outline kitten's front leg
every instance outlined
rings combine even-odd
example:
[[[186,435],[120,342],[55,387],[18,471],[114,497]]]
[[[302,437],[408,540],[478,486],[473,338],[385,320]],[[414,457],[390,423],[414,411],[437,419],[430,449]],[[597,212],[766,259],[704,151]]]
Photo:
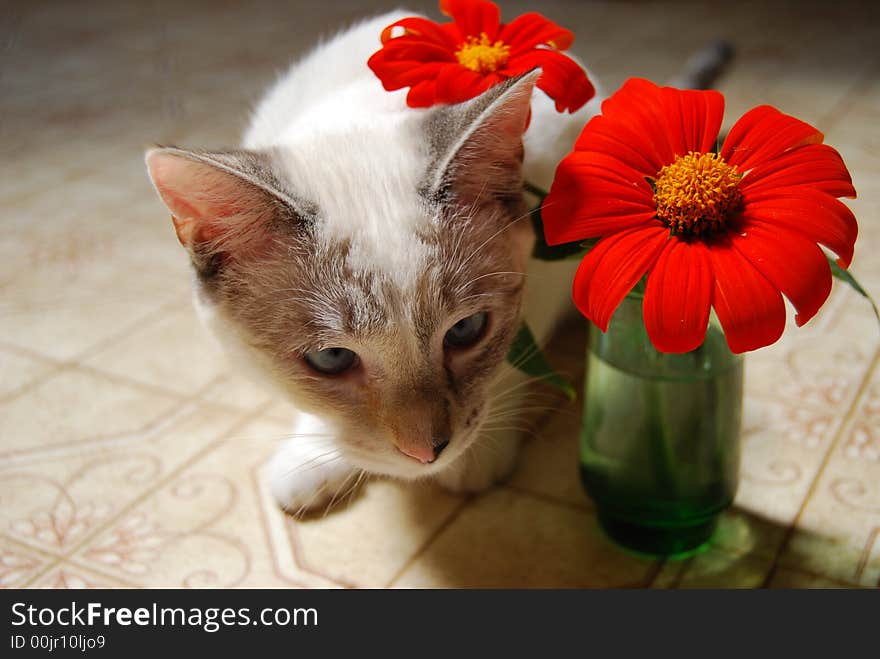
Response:
[[[268,473],[270,492],[281,507],[289,513],[300,514],[327,507],[334,501],[345,496],[349,488],[355,487],[359,470],[353,467],[341,454],[336,447],[333,432],[317,417],[300,412],[295,424],[292,438],[287,440],[271,459],[268,466]]]

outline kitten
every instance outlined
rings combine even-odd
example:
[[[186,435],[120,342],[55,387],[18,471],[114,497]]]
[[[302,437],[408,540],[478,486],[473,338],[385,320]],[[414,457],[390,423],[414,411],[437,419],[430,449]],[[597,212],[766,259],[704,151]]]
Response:
[[[238,365],[283,391],[299,408],[292,436],[271,461],[271,489],[282,508],[296,512],[325,506],[363,471],[411,480],[431,477],[453,491],[481,491],[506,476],[515,464],[519,433],[492,428],[516,425],[493,417],[518,408],[527,383],[504,359],[524,315],[541,345],[570,305],[571,280],[577,261],[529,262],[534,240],[522,179],[548,189],[557,163],[570,149],[587,119],[599,110],[600,95],[574,115],[556,113],[552,100],[534,89],[538,71],[502,83],[467,103],[421,110],[406,107],[404,90],[387,93],[366,65],[384,26],[412,13],[397,11],[361,23],[315,49],[279,80],[257,108],[240,149],[213,151],[155,148],[145,158],[154,187],[171,212],[179,241],[188,251],[193,265],[196,308]]]

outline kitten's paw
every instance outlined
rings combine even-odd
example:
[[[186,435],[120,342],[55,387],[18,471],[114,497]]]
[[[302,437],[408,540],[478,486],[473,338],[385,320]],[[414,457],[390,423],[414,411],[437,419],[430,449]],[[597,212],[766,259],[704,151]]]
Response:
[[[310,437],[291,439],[273,456],[268,466],[268,481],[271,494],[282,509],[291,514],[298,515],[326,509],[350,494],[356,486],[358,473],[328,442],[315,443]]]
[[[436,480],[441,486],[455,493],[477,493],[485,491],[495,484],[504,480],[510,475],[516,464],[520,441],[518,437],[506,436],[502,438],[492,437],[484,438],[481,443],[475,444],[448,468],[436,476]]]

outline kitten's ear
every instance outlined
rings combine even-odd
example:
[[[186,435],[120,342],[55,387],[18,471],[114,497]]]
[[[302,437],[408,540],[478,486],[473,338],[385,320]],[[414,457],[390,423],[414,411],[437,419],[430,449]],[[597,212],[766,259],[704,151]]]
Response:
[[[271,225],[284,213],[285,199],[271,173],[271,164],[267,155],[252,151],[200,152],[158,147],[148,150],[145,158],[150,178],[159,195],[171,213],[178,239],[190,252],[197,268],[217,263],[216,257],[233,258],[257,250],[270,236]]]
[[[451,194],[461,201],[469,203],[482,198],[519,198],[522,192],[523,135],[529,120],[532,92],[540,73],[538,69],[496,85],[474,99],[457,105],[438,108],[428,120],[427,128],[434,152],[439,154],[429,185],[429,194],[435,198]]]

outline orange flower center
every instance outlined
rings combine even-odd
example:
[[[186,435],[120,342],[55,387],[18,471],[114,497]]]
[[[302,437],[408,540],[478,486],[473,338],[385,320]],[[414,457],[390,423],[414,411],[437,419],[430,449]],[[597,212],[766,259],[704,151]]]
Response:
[[[460,64],[469,69],[481,73],[493,72],[506,63],[510,52],[510,47],[499,40],[492,43],[484,31],[479,38],[471,36],[456,50],[455,54]]]
[[[731,214],[740,205],[742,196],[738,186],[742,177],[735,167],[726,163],[719,154],[690,152],[683,156],[677,156],[675,160],[661,169],[654,182],[654,199],[657,210],[657,217],[677,235],[701,237],[724,228]]]

